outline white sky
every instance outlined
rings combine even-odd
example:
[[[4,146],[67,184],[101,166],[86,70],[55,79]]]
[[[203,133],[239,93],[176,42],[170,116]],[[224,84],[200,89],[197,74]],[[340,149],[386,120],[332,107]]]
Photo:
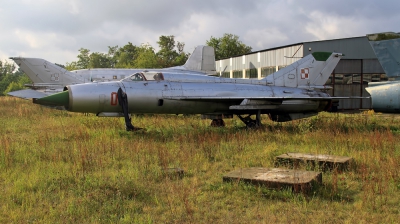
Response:
[[[78,50],[83,47],[93,52],[108,52],[108,46],[123,46],[130,42],[135,45],[148,43],[157,49],[159,35],[175,35],[175,40],[185,43],[185,52],[192,52],[197,45],[204,45],[211,36],[219,38],[225,33],[237,34],[241,41],[252,47],[254,51],[302,42],[361,36],[368,34],[387,31],[400,32],[400,3],[396,0],[252,0],[212,0],[208,1],[190,0],[79,0],[0,0],[0,60],[3,61],[9,58],[18,56],[43,58],[54,63],[64,64],[68,62],[77,61]]]

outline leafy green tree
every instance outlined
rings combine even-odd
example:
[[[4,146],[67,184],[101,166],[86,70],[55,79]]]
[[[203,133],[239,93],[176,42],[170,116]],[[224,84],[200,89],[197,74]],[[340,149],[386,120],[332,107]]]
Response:
[[[137,50],[137,57],[134,61],[134,63],[133,67],[136,68],[159,68],[161,67],[157,59],[158,59],[153,47],[151,45],[147,44],[142,44]]]
[[[220,60],[225,58],[229,58],[235,56],[250,53],[252,49],[253,48],[244,44],[239,40],[239,36],[231,34],[226,33],[220,38],[216,38],[211,36],[210,40],[206,41],[206,45],[213,47],[215,51],[215,54],[216,60]]]
[[[10,83],[7,87],[3,93],[3,95],[7,95],[8,92],[16,91],[19,90],[24,89],[24,86],[17,82],[14,82],[14,81]]]
[[[85,69],[89,68],[90,58],[90,50],[82,48],[78,50],[80,52],[78,56],[78,61],[76,63],[77,68],[80,69]]]
[[[107,68],[115,68],[118,60],[117,59],[117,52],[119,48],[117,47],[119,46],[116,46],[112,47],[108,46],[109,49],[107,54],[106,56],[108,60],[109,67]]]
[[[4,64],[1,60],[0,63],[0,81],[4,79],[7,74],[12,74],[15,69],[16,68],[14,63],[4,62]]]
[[[163,36],[163,35],[159,37],[159,41],[157,42],[159,45],[160,49],[157,53],[157,58],[158,56],[159,63],[163,68],[181,65],[186,61],[189,56],[190,55],[183,52],[184,47],[184,43],[178,41],[175,45],[175,40],[173,35],[167,36]],[[176,47],[178,51],[175,50]]]
[[[89,63],[87,68],[111,68],[110,58],[106,54],[97,52],[93,52],[95,53],[91,53],[89,57]]]
[[[115,55],[114,53],[113,58],[115,58],[116,63],[115,67],[118,68],[131,68],[133,67],[138,54],[138,49],[140,48],[134,45],[130,42],[129,41],[126,45],[116,50]]]
[[[16,67],[14,63],[2,62],[0,62],[0,95],[6,95],[7,92],[19,90],[25,88],[23,84],[31,83],[31,82],[27,75],[23,73],[21,69],[15,69]]]
[[[65,68],[66,70],[70,71],[77,70],[79,69],[77,63],[78,62],[74,62],[74,61],[70,63],[67,62]]]
[[[190,55],[190,53],[186,53],[183,51],[184,49],[185,44],[182,42],[180,42],[178,41],[176,46],[178,50],[178,55],[175,59],[175,65],[173,66],[177,66],[182,65],[186,62]]]
[[[0,82],[0,94],[3,95],[4,95],[4,92],[10,84],[10,83],[14,82],[18,82],[18,77],[12,74],[13,73],[8,73],[4,75],[3,74],[2,80]]]
[[[93,68],[162,68],[183,65],[188,58],[190,54],[183,52],[185,44],[182,42],[175,42],[174,35],[170,36],[160,36],[158,42],[160,49],[157,54],[151,45],[147,44],[143,44],[140,46],[134,46],[131,42],[120,48],[117,46],[109,47],[108,54],[96,52],[91,53],[89,49],[83,48],[79,49],[78,60],[70,63],[66,63],[65,68],[70,71],[73,70]]]

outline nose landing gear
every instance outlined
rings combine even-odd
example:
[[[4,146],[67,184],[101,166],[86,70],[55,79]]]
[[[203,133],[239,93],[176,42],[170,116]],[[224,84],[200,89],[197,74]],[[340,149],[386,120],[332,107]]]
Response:
[[[126,131],[136,131],[141,129],[143,128],[138,128],[133,126],[131,122],[131,118],[128,112],[128,105],[127,96],[125,92],[123,92],[121,88],[119,88],[117,93],[119,105],[120,105],[123,111],[125,122],[126,127]]]

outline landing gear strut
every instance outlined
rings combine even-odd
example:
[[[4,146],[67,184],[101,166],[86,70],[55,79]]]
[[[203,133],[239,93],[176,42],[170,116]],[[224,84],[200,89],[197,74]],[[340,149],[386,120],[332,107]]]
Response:
[[[123,92],[121,88],[119,88],[117,93],[119,105],[121,106],[124,114],[126,129],[126,131],[134,131],[139,130],[142,128],[137,128],[132,125],[131,121],[131,117],[129,116],[128,109],[128,104],[127,97],[125,92]]]
[[[249,116],[243,117],[237,113],[237,115],[240,119],[240,120],[246,124],[247,128],[256,128],[261,126],[261,115],[260,110],[258,110],[256,115],[256,119],[254,120],[251,118],[252,114],[247,115]]]

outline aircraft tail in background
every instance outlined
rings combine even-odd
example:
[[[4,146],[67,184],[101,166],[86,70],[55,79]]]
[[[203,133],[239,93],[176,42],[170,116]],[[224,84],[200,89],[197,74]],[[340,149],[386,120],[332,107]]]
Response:
[[[200,45],[195,48],[195,49],[186,62],[183,66],[172,67],[168,69],[179,69],[179,68],[192,71],[205,72],[203,73],[213,74],[216,72],[215,59],[215,55],[214,48],[209,46],[204,46]]]
[[[387,33],[368,34],[367,37],[371,46],[381,65],[387,76],[395,79],[400,81],[400,33],[386,32]]]
[[[61,85],[67,84],[71,84],[84,83],[85,81],[84,79],[69,71],[57,65],[43,59],[37,58],[10,57],[22,70],[31,79],[33,83],[41,83]]]
[[[323,52],[315,52],[308,55],[294,63],[270,75],[262,80],[266,80],[268,85],[280,86],[285,87],[292,87],[312,89],[325,89],[325,84],[343,55],[344,54],[339,53]]]

